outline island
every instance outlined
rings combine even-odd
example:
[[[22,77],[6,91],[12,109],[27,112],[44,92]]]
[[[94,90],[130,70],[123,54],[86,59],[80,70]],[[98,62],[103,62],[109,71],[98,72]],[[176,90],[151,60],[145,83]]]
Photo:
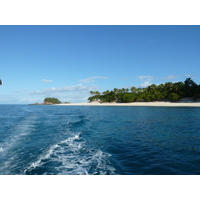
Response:
[[[196,102],[199,101],[200,97],[200,85],[196,84],[191,78],[187,78],[184,82],[174,82],[176,83],[169,82],[165,82],[167,83],[157,85],[153,84],[145,88],[138,88],[134,87],[134,86],[129,89],[130,88],[123,88],[121,89],[115,88],[111,91],[108,90],[103,92],[102,95],[100,92],[96,91],[89,91],[92,96],[88,98],[89,102],[110,103],[122,103],[143,102],[154,102],[158,101],[167,102],[177,102],[183,99],[187,99],[187,100]]]
[[[80,106],[167,106],[196,107],[200,107],[200,85],[194,82],[191,78],[187,78],[184,82],[165,82],[167,83],[157,85],[153,84],[145,88],[138,88],[134,87],[128,88],[123,88],[121,89],[115,88],[111,91],[107,90],[101,93],[97,91],[90,91],[91,97],[88,98],[88,102],[82,103],[70,103],[68,102],[62,103],[56,98],[51,97],[45,98],[43,103],[36,103],[30,105],[64,105],[75,106],[73,105]]]
[[[46,97],[48,98],[45,98],[43,103],[39,103],[29,104],[32,105],[50,105],[61,104],[60,100],[56,99],[58,98],[50,97]],[[68,103],[67,101],[66,103]]]

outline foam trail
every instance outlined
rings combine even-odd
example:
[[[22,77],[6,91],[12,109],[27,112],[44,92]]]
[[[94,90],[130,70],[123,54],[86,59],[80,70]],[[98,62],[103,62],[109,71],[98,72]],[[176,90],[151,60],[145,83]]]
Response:
[[[50,163],[54,162],[55,165],[53,171],[57,173],[54,174],[63,174],[61,175],[68,174],[80,175],[97,174],[115,174],[115,170],[112,166],[109,160],[110,154],[105,153],[100,150],[94,150],[89,148],[85,145],[85,141],[80,137],[80,133],[77,133],[66,139],[54,145],[52,145],[46,153],[40,156],[38,160],[30,164],[30,166],[23,173],[31,173],[32,170],[39,169],[47,165]],[[49,172],[46,172],[42,174],[49,174]],[[48,169],[52,167],[53,166],[49,166]]]
[[[0,152],[3,151],[5,152],[17,145],[19,142],[21,140],[28,135],[31,134],[35,127],[34,123],[36,118],[36,117],[32,115],[27,117],[22,121],[14,127],[11,129],[11,133],[12,133],[9,137],[6,142],[2,143],[2,147],[0,148]]]
[[[20,123],[19,123],[13,127],[12,126],[8,132],[8,136],[5,141],[2,142],[0,148],[1,163],[0,170],[2,174],[12,174],[15,169],[20,167],[19,166],[21,161],[19,156],[23,156],[23,152],[19,150],[23,148],[23,144],[26,140],[27,135],[31,134],[35,129],[35,122],[36,118],[34,114],[29,116],[22,119]],[[18,163],[18,167],[17,165],[16,163]]]
[[[51,155],[55,154],[55,149],[59,147],[60,147],[60,145],[68,143],[66,144],[69,144],[72,148],[72,144],[74,140],[79,138],[80,133],[77,133],[79,134],[75,134],[73,137],[69,137],[69,138],[58,143],[54,145],[52,145],[46,153],[40,156],[38,160],[34,162],[26,169],[25,170],[24,172],[26,173],[28,171],[32,169],[36,169],[34,168],[39,167],[43,165],[44,164],[44,160],[48,159]],[[63,153],[65,152],[61,150],[65,150],[61,148],[60,151],[62,153]],[[61,158],[59,155],[58,158]]]
[[[49,158],[57,147],[58,147],[58,144],[56,144],[50,147],[50,148],[44,155],[40,156],[38,160],[32,163],[31,164],[31,165],[24,170],[24,174],[25,173],[30,170],[32,169],[36,169],[35,168],[40,166],[45,163],[42,161],[45,160]]]

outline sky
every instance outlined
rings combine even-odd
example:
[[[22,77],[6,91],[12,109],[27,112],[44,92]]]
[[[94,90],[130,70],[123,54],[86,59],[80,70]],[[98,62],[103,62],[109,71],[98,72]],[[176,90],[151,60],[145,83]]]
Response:
[[[86,102],[90,95],[90,91],[97,91],[101,92],[115,88],[146,87],[152,84],[159,84],[167,82],[172,82],[183,81],[187,78],[191,77],[197,84],[200,84],[200,26],[177,26],[179,25],[170,26],[122,25],[105,25],[96,26],[94,25],[86,26],[76,25],[51,26],[45,25],[37,26],[8,26],[0,25],[0,79],[4,82],[0,87],[0,104],[26,104],[38,102],[43,102],[44,98],[49,97],[54,97],[63,102]]]

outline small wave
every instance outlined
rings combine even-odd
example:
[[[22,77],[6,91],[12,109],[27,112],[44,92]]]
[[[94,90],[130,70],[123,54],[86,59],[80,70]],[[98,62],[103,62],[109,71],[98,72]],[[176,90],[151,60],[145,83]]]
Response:
[[[80,126],[84,123],[84,119],[81,119],[81,120],[73,122],[71,122],[69,123],[69,127],[76,127]]]
[[[110,154],[103,152],[98,149],[96,150],[88,148],[85,144],[85,141],[80,137],[80,133],[78,133],[73,135],[67,139],[60,142],[56,144],[51,146],[47,152],[39,157],[39,159],[31,164],[24,172],[26,174],[31,174],[36,172],[33,172],[46,167],[46,171],[42,174],[49,174],[54,173],[52,174],[69,175],[77,175],[100,174],[100,175],[107,174],[115,174],[115,168],[111,164],[109,160]]]
[[[85,115],[82,115],[78,117],[79,118],[74,121],[69,122],[68,126],[71,128],[75,128],[80,126],[84,124],[85,122],[89,121],[88,118],[85,117]]]

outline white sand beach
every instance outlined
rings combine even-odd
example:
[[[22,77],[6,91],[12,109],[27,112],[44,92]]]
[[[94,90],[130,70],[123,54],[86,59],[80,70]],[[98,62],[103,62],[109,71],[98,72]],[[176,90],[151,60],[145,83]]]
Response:
[[[74,103],[62,104],[58,104],[56,105],[73,106],[153,106],[170,107],[200,107],[200,102],[189,102],[185,101],[187,102],[179,102],[175,103],[169,102],[141,102],[123,103],[102,103],[94,102],[88,103],[90,102],[80,103]]]

